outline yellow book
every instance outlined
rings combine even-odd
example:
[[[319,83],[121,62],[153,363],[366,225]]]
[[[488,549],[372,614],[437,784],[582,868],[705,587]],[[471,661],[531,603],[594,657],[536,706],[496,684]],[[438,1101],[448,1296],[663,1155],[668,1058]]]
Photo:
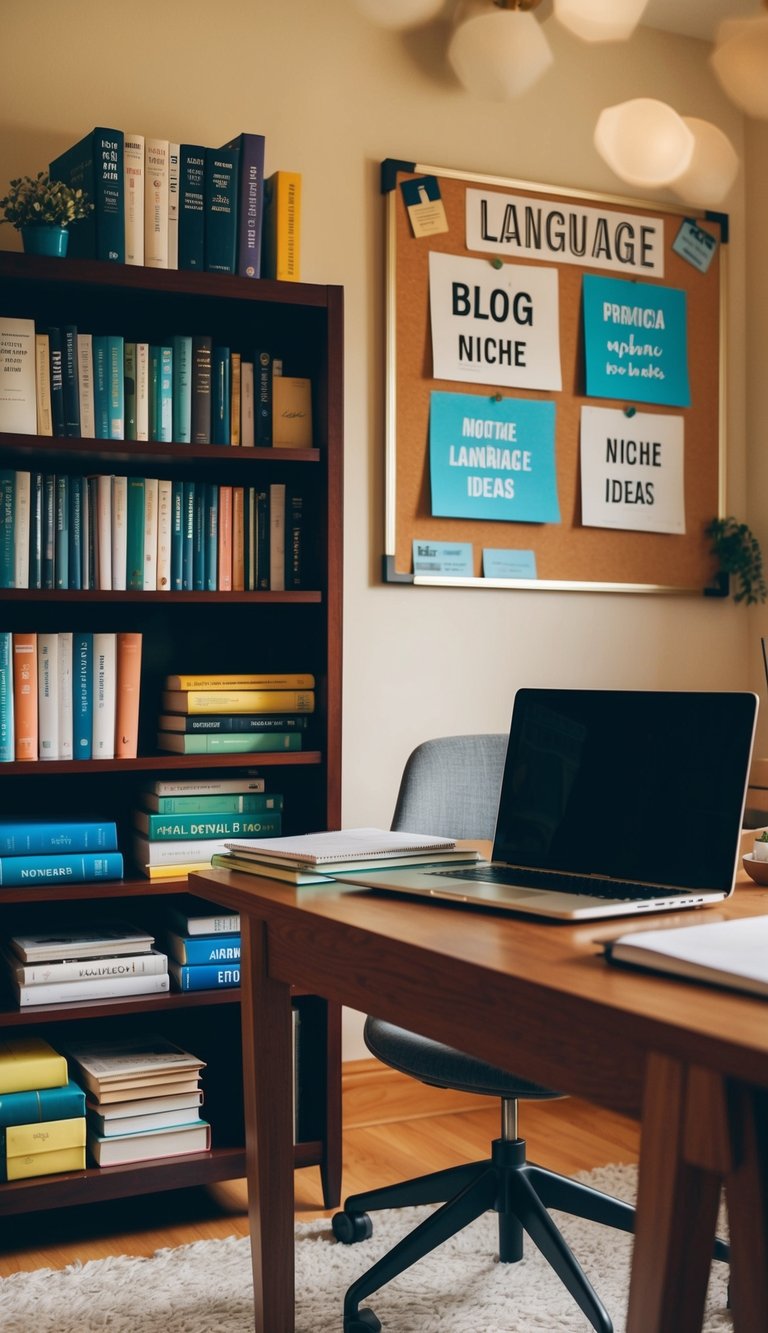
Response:
[[[171,865],[150,865],[142,866],[141,870],[144,875],[152,880],[178,879],[187,878],[189,874],[210,869],[210,858],[203,862],[199,862]]]
[[[310,690],[248,690],[218,691],[191,690],[187,691],[164,691],[161,699],[163,711],[188,714],[224,714],[303,712],[313,712],[315,703],[314,691]]]
[[[68,1082],[67,1063],[65,1057],[57,1053],[46,1041],[38,1037],[15,1037],[0,1040],[0,1094],[62,1086]]]
[[[315,678],[311,673],[262,673],[207,675],[170,675],[165,678],[164,689],[181,691],[212,690],[296,689],[301,690],[314,688]]]
[[[292,281],[300,281],[301,192],[302,178],[300,173],[292,171],[276,171],[264,182],[264,209],[261,272],[263,277]]]
[[[85,1147],[78,1146],[51,1151],[18,1156],[7,1159],[7,1180],[13,1180],[85,1169]]]
[[[38,1154],[84,1146],[86,1141],[85,1116],[11,1126],[6,1128],[6,1151],[8,1158]]]
[[[273,446],[285,448],[311,448],[313,443],[312,424],[311,381],[307,378],[276,376],[273,383]]]

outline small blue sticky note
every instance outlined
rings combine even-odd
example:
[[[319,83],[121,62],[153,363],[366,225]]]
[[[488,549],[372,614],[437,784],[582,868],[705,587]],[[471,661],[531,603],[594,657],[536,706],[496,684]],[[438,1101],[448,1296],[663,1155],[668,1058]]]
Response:
[[[673,243],[672,248],[676,253],[703,273],[707,272],[716,251],[718,243],[717,239],[707,231],[700,227],[691,219],[685,219],[682,223]]]
[[[537,579],[535,553],[531,550],[527,550],[483,548],[483,573],[485,578],[514,579]]]
[[[451,543],[418,539],[413,539],[413,575],[437,575],[459,577],[473,577],[473,549],[471,543]]]

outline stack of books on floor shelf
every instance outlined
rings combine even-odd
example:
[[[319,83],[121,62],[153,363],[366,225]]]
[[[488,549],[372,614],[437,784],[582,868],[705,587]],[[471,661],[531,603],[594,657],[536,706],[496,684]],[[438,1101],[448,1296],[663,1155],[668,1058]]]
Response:
[[[164,992],[169,990],[168,960],[165,954],[153,948],[154,937],[141,928],[127,923],[106,922],[81,929],[67,928],[48,932],[11,935],[0,953],[14,995],[20,1008]]]
[[[5,1038],[0,1045],[0,1177],[8,1181],[84,1169],[86,1136],[85,1097],[83,1090],[69,1078],[66,1058],[39,1036]]]
[[[176,988],[183,991],[237,987],[240,983],[240,919],[238,914],[223,911],[216,912],[210,907],[185,899],[180,906],[173,906],[167,909],[167,929],[162,938],[169,957],[169,968]]]
[[[117,849],[117,830],[114,821],[35,821],[0,819],[0,884],[4,887],[20,887],[37,884],[74,883],[121,879],[123,875],[123,856]]]
[[[212,865],[281,880],[298,885],[320,883],[342,878],[347,874],[399,867],[427,867],[432,864],[465,863],[478,860],[477,851],[460,847],[452,840],[431,836],[364,827],[307,834],[264,841],[228,841],[226,852],[213,854]]]
[[[212,675],[175,675],[166,677],[161,701],[163,710],[159,719],[158,748],[184,754],[248,753],[301,750],[303,737],[315,707],[314,675],[304,672],[288,673],[259,673]]]
[[[203,1151],[210,1149],[210,1125],[198,1116],[203,1097],[199,1076],[206,1063],[157,1033],[142,1033],[127,1037],[115,1036],[107,1042],[69,1042],[66,1049],[76,1077],[86,1089],[87,1140],[89,1152],[99,1166],[116,1165]]]

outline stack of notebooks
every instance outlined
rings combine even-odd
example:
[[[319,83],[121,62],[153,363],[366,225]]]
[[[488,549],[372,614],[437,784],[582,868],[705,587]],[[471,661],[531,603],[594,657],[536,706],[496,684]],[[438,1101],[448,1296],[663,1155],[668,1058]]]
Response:
[[[176,988],[183,991],[235,987],[240,985],[240,919],[237,913],[214,912],[210,905],[202,905],[194,900],[183,900],[181,907],[170,907],[167,912],[168,929],[162,940],[169,956],[169,969]]]
[[[302,750],[302,738],[315,707],[314,676],[308,673],[251,673],[241,674],[167,676],[165,680],[157,742],[159,749],[186,754],[224,754]]]
[[[117,849],[117,830],[114,821],[62,821],[5,819],[0,821],[0,884],[4,887],[20,887],[42,883],[49,885],[60,882],[73,883],[120,879],[123,875],[123,856]]]
[[[144,930],[128,923],[107,922],[83,928],[72,927],[43,933],[19,934],[10,937],[0,956],[5,965],[10,985],[20,1008],[169,991],[168,961],[165,954],[153,949],[154,938]]]
[[[68,1051],[76,1076],[86,1089],[87,1142],[90,1153],[100,1167],[206,1151],[210,1148],[210,1125],[198,1117],[203,1095],[199,1078],[205,1062],[160,1035],[142,1033],[126,1037],[114,1037],[106,1042],[84,1041],[69,1044]]]
[[[212,855],[212,865],[282,880],[298,885],[321,883],[363,870],[374,870],[378,867],[392,868],[451,862],[460,864],[478,860],[478,852],[457,847],[453,840],[431,836],[389,831],[366,827],[273,839],[269,841],[227,842],[227,852]]]
[[[81,1088],[68,1078],[67,1060],[40,1037],[14,1037],[0,1041],[0,1178],[13,1180],[84,1169],[86,1133],[85,1096]]]

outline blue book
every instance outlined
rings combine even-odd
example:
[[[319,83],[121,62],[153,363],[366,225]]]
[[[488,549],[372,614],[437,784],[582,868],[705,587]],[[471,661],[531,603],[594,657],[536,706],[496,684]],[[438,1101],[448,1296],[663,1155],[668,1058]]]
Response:
[[[268,447],[272,445],[273,388],[272,384],[273,370],[273,358],[271,353],[266,351],[256,351],[254,358],[254,423],[255,443],[257,447]]]
[[[62,329],[62,363],[64,422],[64,436],[69,437],[79,437],[81,433],[79,395],[77,327],[73,325],[64,325]]]
[[[109,375],[109,347],[107,335],[94,334],[92,338],[93,378],[95,433],[95,438],[106,439],[110,438],[110,398]]]
[[[150,389],[149,406],[149,436],[151,441],[160,442],[171,442],[173,437],[173,350],[171,346],[151,345],[149,352]]]
[[[207,590],[217,591],[218,586],[218,523],[219,489],[216,483],[205,483],[205,571],[206,579],[205,586]]]
[[[195,487],[193,525],[193,590],[198,591],[204,590],[206,585],[206,571],[205,562],[207,545],[206,536],[206,485],[200,481]]]
[[[93,662],[93,636],[91,632],[73,634],[73,758],[78,759],[91,759],[92,755]]]
[[[229,347],[214,346],[212,353],[212,391],[211,432],[212,444],[229,445],[231,441],[231,406],[230,401],[231,355]]]
[[[20,887],[42,883],[49,885],[58,882],[80,883],[123,879],[123,855],[116,851],[65,854],[0,856],[0,884],[4,887]]]
[[[43,481],[43,540],[42,563],[42,588],[48,590],[53,589],[55,585],[55,524],[56,502],[56,477],[52,474],[45,474]]]
[[[83,531],[82,523],[83,507],[83,494],[85,486],[85,478],[78,476],[74,476],[69,479],[69,573],[68,586],[73,590],[82,590],[82,553]]]
[[[8,631],[0,631],[0,762],[12,762],[15,757],[14,722],[13,663],[12,633]]]
[[[57,437],[64,437],[66,433],[65,421],[63,367],[63,350],[62,335],[60,327],[52,326],[47,329],[49,341],[49,359],[52,421],[53,435]]]
[[[174,979],[178,990],[185,991],[238,987],[240,983],[240,962],[208,965],[186,965],[169,958],[169,972]]]
[[[108,438],[115,440],[123,440],[125,431],[124,353],[124,337],[120,335],[107,335],[107,378],[108,400]]]
[[[49,170],[51,180],[62,180],[73,188],[85,190],[94,207],[89,216],[69,225],[68,257],[105,260],[125,264],[124,179],[124,133],[120,130],[97,127],[80,141],[51,162]]]
[[[172,485],[171,544],[171,587],[175,592],[183,589],[183,539],[184,535],[183,512],[183,483],[179,480],[173,480]]]
[[[204,238],[205,208],[205,147],[181,143],[179,161],[178,269],[203,271],[205,261]]]
[[[182,548],[182,590],[192,591],[194,587],[194,526],[195,504],[195,483],[191,481],[183,481],[183,506],[182,519],[183,525]]]
[[[238,210],[237,273],[242,277],[259,278],[261,271],[261,252],[263,220],[265,140],[264,135],[242,133],[223,147],[237,150],[239,158],[238,183]]]
[[[44,482],[43,473],[34,470],[31,474],[30,487],[30,550],[29,573],[29,587],[35,589],[42,588],[43,521],[43,486]]]
[[[209,272],[232,273],[236,272],[237,230],[238,151],[234,149],[216,149],[206,148],[205,153],[205,269]]]
[[[173,358],[172,369],[173,391],[172,437],[175,442],[187,443],[191,442],[192,349],[192,337],[185,335],[176,335],[173,339]]]
[[[85,1093],[74,1081],[70,1080],[63,1086],[34,1090],[0,1094],[0,1128],[54,1120],[79,1118],[85,1116]]]
[[[190,966],[236,964],[239,968],[241,949],[241,939],[240,934],[204,936],[184,936],[171,932],[166,936],[165,945],[169,954],[178,963]]]
[[[65,475],[56,475],[55,507],[55,549],[54,553],[55,585],[56,589],[68,589],[69,585],[69,477]]]
[[[0,527],[0,588],[13,588],[15,584],[15,508],[16,474],[13,469],[0,469],[0,516],[2,520]]]
[[[48,821],[42,820],[0,820],[0,856],[18,856],[105,851],[116,851],[118,846],[116,825],[114,821]]]

